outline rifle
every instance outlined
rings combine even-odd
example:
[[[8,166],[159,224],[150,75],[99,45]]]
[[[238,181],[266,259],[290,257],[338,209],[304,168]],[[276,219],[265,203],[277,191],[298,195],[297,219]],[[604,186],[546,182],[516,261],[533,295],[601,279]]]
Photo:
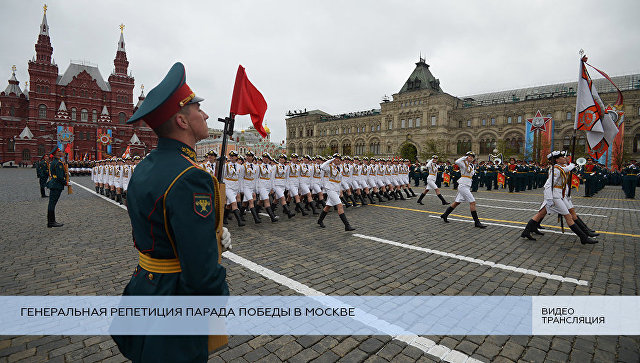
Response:
[[[222,238],[224,214],[224,207],[226,203],[226,188],[224,182],[223,168],[226,157],[227,136],[233,136],[234,120],[234,114],[230,114],[230,116],[225,118],[220,118],[217,120],[224,123],[224,129],[220,155],[216,166],[215,179],[217,179],[216,188],[216,212],[218,216],[216,220],[216,238],[218,250],[218,263],[221,263],[222,251],[221,238]],[[228,336],[224,335],[210,335],[208,338],[208,351],[211,353],[221,349],[228,345]]]
[[[72,194],[73,192],[72,187],[69,181],[70,177],[69,171],[68,169],[68,165],[65,161],[65,163],[63,163],[65,174],[65,179],[68,190],[68,194]]]

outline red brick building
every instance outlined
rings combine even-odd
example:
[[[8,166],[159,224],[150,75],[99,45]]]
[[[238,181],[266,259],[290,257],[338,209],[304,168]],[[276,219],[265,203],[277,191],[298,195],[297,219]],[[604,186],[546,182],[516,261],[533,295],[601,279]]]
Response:
[[[124,124],[144,98],[142,92],[135,105],[133,100],[134,79],[128,71],[129,62],[126,55],[124,38],[121,30],[114,61],[114,68],[106,82],[96,65],[71,62],[63,74],[59,74],[58,66],[54,61],[45,8],[35,47],[36,53],[32,60],[28,62],[29,83],[23,92],[15,75],[15,66],[6,90],[0,92],[0,161],[4,163],[10,161],[32,163],[55,146],[58,141],[70,142],[71,155],[75,159],[95,159],[112,155],[121,156],[129,145],[132,155],[143,155],[157,145],[157,138],[151,129],[141,122],[131,125]],[[110,137],[98,137],[104,134]]]

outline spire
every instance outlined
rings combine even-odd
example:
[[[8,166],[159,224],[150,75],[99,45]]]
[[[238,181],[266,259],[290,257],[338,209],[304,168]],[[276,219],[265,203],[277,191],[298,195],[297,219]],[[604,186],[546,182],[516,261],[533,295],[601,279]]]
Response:
[[[35,62],[42,63],[51,64],[53,49],[51,45],[49,31],[49,27],[47,23],[46,13],[47,7],[45,4],[43,8],[44,12],[43,19],[39,29],[39,33],[38,40],[35,46],[36,53]]]
[[[145,98],[144,89],[144,85],[141,85],[141,91],[138,102],[134,108],[136,110],[140,107],[143,102]]]
[[[62,101],[59,107],[58,111],[67,111],[66,105],[65,105],[64,101]]]
[[[40,28],[40,33],[38,34],[42,35],[49,36],[49,27],[47,23],[46,10],[47,12],[47,6],[46,3],[43,7],[44,12],[43,17],[43,19]]]
[[[62,101],[56,113],[55,118],[56,121],[71,121],[71,119],[68,112],[65,104],[64,101]]]
[[[117,51],[119,51],[126,52],[125,48],[125,44],[123,34],[124,24],[122,24],[118,27],[120,27],[121,33]]]
[[[115,69],[114,74],[127,76],[127,72],[129,63],[126,56],[125,44],[124,39],[123,32],[125,25],[120,23],[119,27],[121,31],[120,38],[118,44],[116,55],[114,62]]]

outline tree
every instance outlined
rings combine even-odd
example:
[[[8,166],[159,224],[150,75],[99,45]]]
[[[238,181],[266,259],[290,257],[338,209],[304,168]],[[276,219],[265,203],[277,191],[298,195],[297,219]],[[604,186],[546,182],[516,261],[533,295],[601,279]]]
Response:
[[[438,141],[433,139],[428,139],[425,143],[423,148],[423,152],[420,153],[421,160],[430,160],[433,155],[437,155],[440,160],[446,160],[447,155],[444,151],[444,149],[442,141]]]
[[[416,160],[417,154],[417,148],[412,144],[408,142],[404,142],[400,147],[398,153],[401,158],[407,159],[412,161]]]

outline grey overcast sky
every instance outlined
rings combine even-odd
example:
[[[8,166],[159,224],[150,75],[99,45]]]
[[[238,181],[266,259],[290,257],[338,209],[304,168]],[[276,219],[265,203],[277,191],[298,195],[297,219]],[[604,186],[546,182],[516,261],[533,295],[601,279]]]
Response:
[[[222,1],[103,1],[49,0],[47,15],[55,61],[63,74],[71,60],[85,60],[97,65],[106,80],[111,72],[120,32],[118,25],[123,23],[127,55],[136,86],[134,96],[139,96],[141,83],[147,91],[159,82],[174,62],[183,61],[187,70],[187,81],[196,94],[205,98],[203,109],[210,115],[209,126],[219,128],[218,118],[228,114],[235,73],[239,63],[245,67],[249,78],[263,94],[269,106],[265,119],[272,132],[272,141],[285,139],[285,112],[296,109],[318,109],[334,114],[378,108],[383,96],[397,93],[413,70],[421,52],[445,93],[460,96],[577,80],[579,49],[585,49],[591,63],[613,76],[640,72],[640,1],[564,1],[492,1],[468,0],[422,1],[342,0],[306,1],[244,0]],[[7,0],[1,2],[0,23],[0,78],[9,79],[13,63],[22,89],[27,78],[27,61],[35,55],[34,47],[42,17],[43,1]],[[243,129],[250,125],[249,116],[239,116],[237,125]]]

